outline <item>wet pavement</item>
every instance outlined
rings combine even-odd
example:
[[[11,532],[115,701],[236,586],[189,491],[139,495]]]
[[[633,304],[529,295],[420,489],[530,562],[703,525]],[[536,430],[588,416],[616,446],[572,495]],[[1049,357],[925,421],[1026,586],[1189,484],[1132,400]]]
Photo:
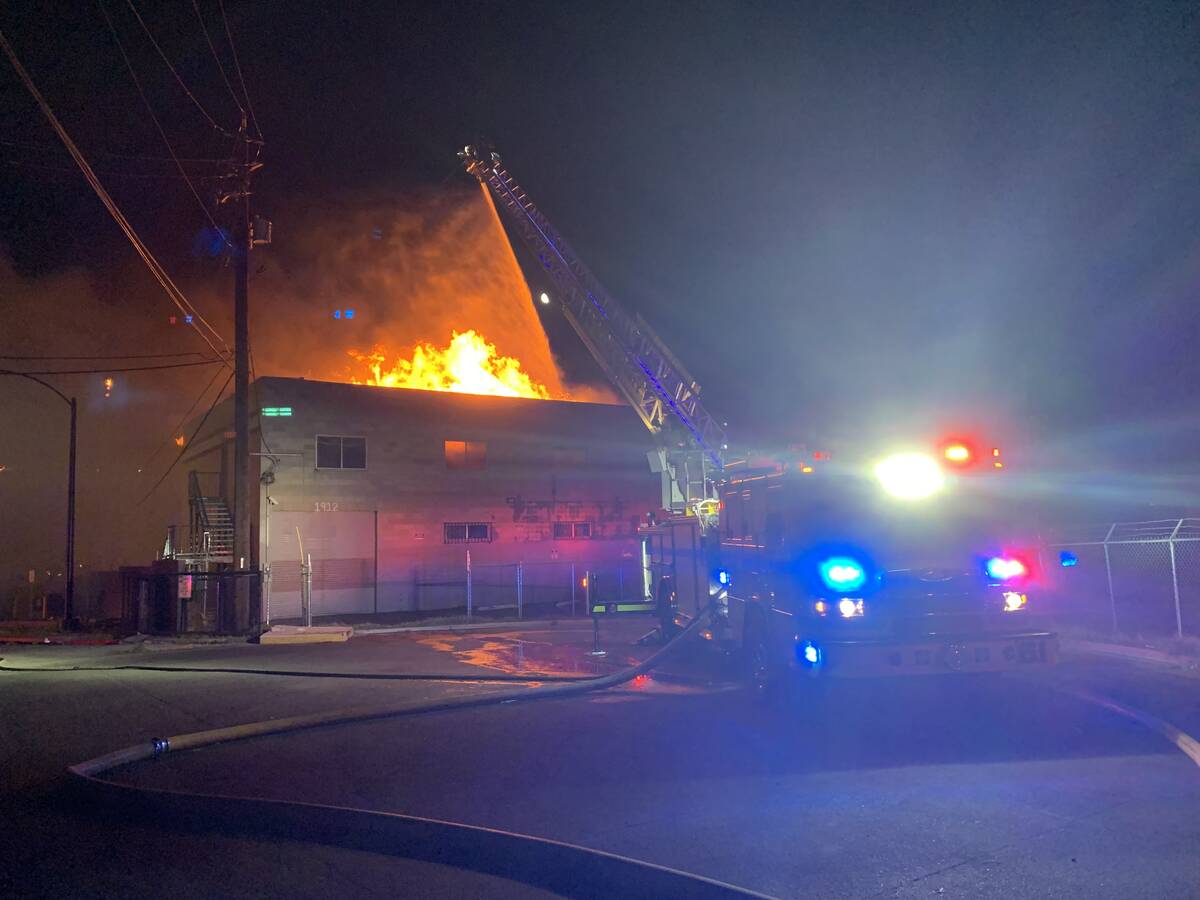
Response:
[[[1059,669],[1036,677],[986,682],[939,678],[845,685],[771,705],[757,701],[734,681],[720,656],[704,651],[671,662],[676,671],[642,677],[620,689],[582,697],[329,728],[175,754],[121,772],[119,778],[141,785],[328,803],[441,818],[566,840],[692,871],[780,896],[1187,896],[1200,881],[1200,828],[1193,813],[1200,798],[1200,770],[1156,733],[1059,690],[1078,686],[1105,692],[1200,732],[1194,680],[1104,660],[1069,657]],[[180,896],[309,896],[352,888],[363,897],[413,893],[470,896],[522,896],[526,889],[506,882],[483,884],[397,860],[333,848],[222,839],[221,861],[200,837],[107,827],[59,812],[50,802],[64,765],[153,736],[355,704],[404,703],[514,688],[484,681],[490,675],[602,675],[654,651],[634,642],[650,628],[644,620],[607,623],[601,637],[609,656],[592,658],[590,623],[465,633],[373,635],[335,646],[205,648],[167,653],[71,648],[4,648],[5,663],[113,665],[131,661],[211,667],[458,675],[467,682],[403,682],[129,670],[0,674],[0,741],[5,769],[8,832],[30,836],[17,852],[5,855],[0,891],[6,896],[149,896],[160,882]],[[252,878],[234,883],[225,859],[259,860]],[[63,835],[69,840],[51,865],[39,849]]]

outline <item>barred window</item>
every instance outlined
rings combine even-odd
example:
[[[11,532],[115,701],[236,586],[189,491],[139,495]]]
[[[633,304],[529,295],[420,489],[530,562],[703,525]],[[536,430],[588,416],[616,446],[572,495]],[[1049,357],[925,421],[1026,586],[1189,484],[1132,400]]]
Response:
[[[589,539],[592,535],[590,522],[554,522],[554,539]]]
[[[492,531],[490,523],[463,523],[444,523],[444,543],[473,543],[492,542]]]

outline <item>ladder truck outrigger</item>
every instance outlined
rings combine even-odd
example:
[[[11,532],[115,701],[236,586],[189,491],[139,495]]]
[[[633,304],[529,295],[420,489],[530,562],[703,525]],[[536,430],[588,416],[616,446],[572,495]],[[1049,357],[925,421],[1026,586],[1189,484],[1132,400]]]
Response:
[[[703,407],[699,385],[643,318],[622,308],[604,289],[492,150],[468,145],[458,155],[555,284],[563,314],[623,399],[635,410],[659,446],[649,455],[652,469],[662,474],[664,516],[641,526],[644,600],[659,613],[663,636],[713,605],[716,611],[706,637],[738,653],[751,683],[764,692],[799,676],[869,676],[995,672],[1053,664],[1058,642],[1030,597],[1042,574],[1033,541],[1009,526],[1020,519],[1008,490],[999,450],[974,437],[908,440],[883,456],[866,447],[835,454],[795,451],[762,458],[747,453],[729,461],[725,427]]]

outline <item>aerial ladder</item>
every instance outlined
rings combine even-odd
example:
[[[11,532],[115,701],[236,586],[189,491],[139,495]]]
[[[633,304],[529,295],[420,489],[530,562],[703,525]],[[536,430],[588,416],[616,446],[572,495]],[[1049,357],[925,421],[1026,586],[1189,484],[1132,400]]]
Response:
[[[724,427],[703,407],[697,382],[640,316],[628,312],[610,296],[506,168],[497,152],[468,145],[458,154],[466,170],[480,181],[486,195],[503,213],[554,283],[565,317],[623,399],[629,403],[658,442],[658,449],[650,454],[652,467],[664,475],[663,506],[675,515],[695,516],[703,530],[716,524],[718,508],[717,487],[723,467],[723,453],[727,448]]]

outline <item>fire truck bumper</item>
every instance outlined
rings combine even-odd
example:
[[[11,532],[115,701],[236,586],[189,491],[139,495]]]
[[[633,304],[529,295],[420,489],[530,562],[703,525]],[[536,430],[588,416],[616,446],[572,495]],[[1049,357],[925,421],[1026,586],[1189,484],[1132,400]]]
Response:
[[[946,675],[1026,670],[1054,665],[1058,655],[1058,638],[1048,631],[1016,634],[967,636],[899,642],[893,641],[804,641],[797,644],[796,667],[816,675],[845,678],[911,675]],[[805,658],[804,648],[811,645],[819,648],[819,662],[815,665]]]

